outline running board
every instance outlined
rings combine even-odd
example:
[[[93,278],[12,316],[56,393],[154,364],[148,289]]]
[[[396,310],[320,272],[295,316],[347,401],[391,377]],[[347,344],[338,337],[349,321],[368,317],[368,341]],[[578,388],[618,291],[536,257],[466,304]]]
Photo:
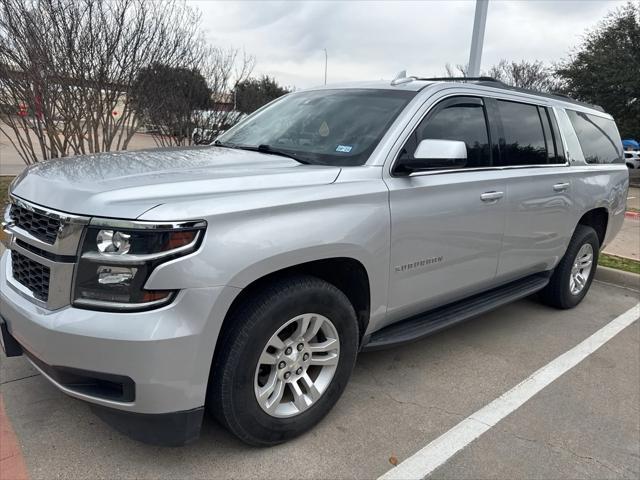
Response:
[[[443,306],[414,317],[395,323],[375,332],[366,340],[361,350],[366,351],[388,348],[400,344],[415,341],[456,324],[487,312],[514,301],[528,296],[542,289],[548,284],[551,272],[533,275],[488,291],[475,295],[463,300]]]

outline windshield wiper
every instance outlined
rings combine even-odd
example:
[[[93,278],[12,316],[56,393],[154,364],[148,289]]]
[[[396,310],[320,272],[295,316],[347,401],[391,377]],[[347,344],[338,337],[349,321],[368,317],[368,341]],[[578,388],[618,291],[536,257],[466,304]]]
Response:
[[[280,150],[274,149],[268,144],[261,144],[257,146],[249,146],[233,144],[224,143],[218,140],[217,139],[214,143],[215,146],[219,146],[224,148],[241,149],[241,150],[254,151],[269,154],[281,156],[295,160],[302,164],[311,164],[307,161],[297,157],[293,154],[285,152]]]
[[[236,148],[251,151],[255,151],[263,153],[281,156],[289,158],[297,161],[302,164],[309,164],[309,162],[301,159],[297,157],[293,154],[289,153],[273,148],[269,145],[265,144],[261,144],[256,147],[252,146],[236,146]]]
[[[235,145],[224,143],[219,140],[215,140],[213,144],[215,146],[217,146],[225,148],[237,148]]]

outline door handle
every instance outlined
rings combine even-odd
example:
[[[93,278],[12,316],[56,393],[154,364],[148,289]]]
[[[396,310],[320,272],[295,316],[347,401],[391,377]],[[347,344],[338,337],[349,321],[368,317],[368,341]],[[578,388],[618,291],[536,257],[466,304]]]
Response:
[[[562,192],[568,190],[570,183],[564,182],[565,183],[560,183],[553,185],[553,190],[557,192]]]
[[[497,201],[503,197],[505,192],[491,191],[490,192],[486,192],[481,194],[480,197],[483,202],[493,202]]]

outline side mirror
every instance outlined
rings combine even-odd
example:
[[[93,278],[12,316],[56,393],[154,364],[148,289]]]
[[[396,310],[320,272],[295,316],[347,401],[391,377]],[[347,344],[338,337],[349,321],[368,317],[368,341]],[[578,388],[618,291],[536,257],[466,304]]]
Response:
[[[465,166],[467,162],[467,150],[465,142],[452,140],[426,139],[421,141],[416,149],[412,159],[404,159],[399,162],[396,168],[399,173],[409,174],[418,171],[461,168]]]

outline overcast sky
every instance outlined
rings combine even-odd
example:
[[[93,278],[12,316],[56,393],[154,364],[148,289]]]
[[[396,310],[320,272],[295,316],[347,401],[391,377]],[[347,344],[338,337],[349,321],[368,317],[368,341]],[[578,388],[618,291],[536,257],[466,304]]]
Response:
[[[202,11],[203,26],[209,39],[217,45],[243,48],[257,59],[254,74],[274,76],[281,84],[303,88],[322,84],[324,72],[324,47],[328,52],[328,82],[363,80],[391,79],[400,70],[407,69],[409,75],[435,76],[444,74],[445,63],[467,64],[476,1],[381,1],[371,2],[347,1],[293,2],[243,1],[239,2],[196,0],[190,2]],[[557,61],[565,57],[579,41],[585,30],[594,26],[609,11],[626,2],[613,0],[545,0],[511,1],[490,0],[481,68],[487,68],[501,59]]]

